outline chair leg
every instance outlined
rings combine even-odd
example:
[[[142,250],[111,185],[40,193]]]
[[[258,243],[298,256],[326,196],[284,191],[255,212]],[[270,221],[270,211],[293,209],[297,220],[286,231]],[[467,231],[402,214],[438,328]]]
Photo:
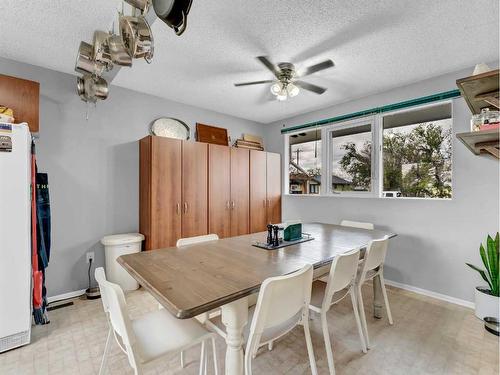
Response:
[[[208,373],[208,341],[206,347],[205,345],[205,349],[204,366],[204,375],[207,375]]]
[[[218,368],[217,355],[215,338],[213,336],[211,340],[212,342],[213,359],[214,365],[214,374],[217,375],[218,375]]]
[[[357,285],[357,296],[360,316],[363,329],[364,330],[365,342],[367,349],[370,349],[370,345],[368,332],[366,319],[364,306],[362,294],[361,289],[361,285]]]
[[[310,333],[308,317],[305,318],[307,319],[303,319],[303,324],[306,342],[309,359],[310,363],[311,371],[312,375],[316,375],[318,374],[315,360],[312,342]]]
[[[331,344],[329,335],[329,331],[327,323],[326,311],[324,314],[322,311],[321,316],[321,321],[322,329],[325,345],[325,350],[326,350],[329,369],[329,371],[331,375],[335,375],[335,371],[334,362]]]
[[[393,322],[392,315],[388,299],[385,283],[385,282],[382,272],[380,275],[380,280],[381,288],[383,296],[386,309],[386,311],[388,319],[390,325],[393,325]]]
[[[367,351],[363,330],[360,319],[356,296],[353,288],[351,288],[350,293],[353,309],[355,319],[362,348],[363,353],[367,353]]]
[[[200,364],[199,371],[199,375],[204,375],[205,371],[205,356],[206,352],[205,345],[205,341],[202,341],[201,346]]]
[[[181,351],[180,356],[180,362],[181,368],[184,368],[185,366],[184,355],[184,351]]]
[[[244,374],[247,375],[252,375],[252,356],[250,353],[246,353],[245,351],[244,362]]]
[[[100,368],[99,371],[99,375],[101,375],[105,374],[106,370],[107,359],[110,347],[112,334],[112,329],[110,326],[108,333],[105,346],[103,355]]]
[[[273,350],[273,343],[275,342],[271,341],[268,343],[268,350],[271,351]]]

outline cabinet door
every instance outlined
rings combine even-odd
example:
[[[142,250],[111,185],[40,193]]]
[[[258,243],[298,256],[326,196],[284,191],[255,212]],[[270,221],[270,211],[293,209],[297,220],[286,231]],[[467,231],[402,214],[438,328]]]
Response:
[[[220,238],[231,237],[230,203],[231,199],[230,190],[231,183],[230,176],[230,147],[210,144],[208,146],[208,174],[208,225],[209,227],[208,232],[217,234]]]
[[[141,213],[140,220],[141,232],[149,232],[149,237],[146,233],[145,250],[174,246],[181,233],[181,141],[173,139],[158,137],[149,137],[141,141],[140,150],[140,209]]]
[[[208,148],[206,143],[182,141],[182,236],[183,238],[207,234],[208,196]],[[172,181],[169,185],[177,183]]]
[[[235,148],[231,148],[231,232],[231,236],[237,236],[247,234],[249,233],[249,193],[250,193],[249,150]]]
[[[266,152],[250,150],[250,233],[265,231],[267,223],[266,216],[267,199],[266,192]]]
[[[273,223],[273,224],[281,222],[281,158],[280,154],[272,153],[267,153],[267,166],[266,170],[267,178],[267,222]]]

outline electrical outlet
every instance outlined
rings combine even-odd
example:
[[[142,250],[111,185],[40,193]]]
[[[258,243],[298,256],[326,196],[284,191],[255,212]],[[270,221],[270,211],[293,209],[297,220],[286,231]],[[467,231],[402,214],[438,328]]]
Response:
[[[93,263],[94,262],[95,254],[94,252],[87,252],[86,255],[86,263],[90,263],[90,261],[91,259]]]

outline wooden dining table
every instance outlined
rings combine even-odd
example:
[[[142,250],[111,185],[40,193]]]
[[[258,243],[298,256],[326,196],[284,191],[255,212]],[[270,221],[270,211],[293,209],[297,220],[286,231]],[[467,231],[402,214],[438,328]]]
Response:
[[[243,332],[248,320],[249,296],[258,292],[263,281],[269,277],[285,275],[298,270],[306,264],[312,264],[316,271],[330,264],[335,256],[358,248],[365,249],[371,240],[380,239],[385,236],[394,237],[394,233],[378,230],[369,230],[322,223],[303,223],[303,232],[312,235],[313,240],[273,250],[268,250],[252,246],[256,241],[265,242],[267,233],[263,232],[200,243],[191,245],[153,250],[119,256],[118,261],[142,287],[154,296],[162,306],[179,319],[188,319],[220,307],[221,311],[221,319],[226,331],[225,373],[233,375],[243,374],[244,365],[243,358]],[[375,279],[373,283],[374,295],[374,316],[381,317],[383,304],[379,280]]]

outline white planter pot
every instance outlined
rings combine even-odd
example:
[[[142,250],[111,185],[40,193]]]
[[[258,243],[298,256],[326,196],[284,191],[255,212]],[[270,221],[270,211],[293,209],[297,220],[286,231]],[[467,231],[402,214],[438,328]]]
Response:
[[[500,310],[500,298],[486,293],[483,290],[487,288],[483,287],[476,287],[475,292],[475,314],[481,321],[485,317],[494,317],[499,320]]]

